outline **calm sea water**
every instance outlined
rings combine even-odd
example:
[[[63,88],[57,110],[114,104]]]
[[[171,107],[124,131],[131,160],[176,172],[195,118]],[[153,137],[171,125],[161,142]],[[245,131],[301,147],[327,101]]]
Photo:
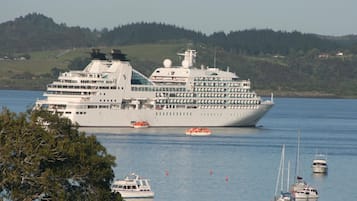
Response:
[[[189,137],[184,134],[185,128],[157,128],[141,129],[121,128],[81,129],[89,134],[94,134],[110,153],[116,156],[117,165],[114,170],[118,179],[131,172],[135,172],[151,179],[152,190],[156,192],[155,201],[270,201],[273,197],[280,158],[282,144],[286,144],[286,159],[295,163],[296,148],[298,131],[301,135],[300,154],[300,173],[309,183],[318,188],[320,196],[319,201],[336,201],[357,200],[357,173],[357,100],[333,99],[275,98],[275,106],[259,123],[257,128],[212,128],[213,134],[207,137]],[[16,112],[25,111],[37,98],[41,97],[42,92],[32,91],[16,91],[0,90],[0,105],[5,106]],[[329,175],[313,175],[311,169],[311,162],[316,152],[328,154]],[[291,180],[294,174],[292,167]]]

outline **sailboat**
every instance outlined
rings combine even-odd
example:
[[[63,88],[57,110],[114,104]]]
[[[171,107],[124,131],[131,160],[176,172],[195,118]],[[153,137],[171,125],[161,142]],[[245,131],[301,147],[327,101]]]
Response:
[[[279,169],[276,183],[274,201],[292,201],[293,199],[290,192],[288,191],[289,185],[289,178],[290,160],[288,163],[288,168],[287,183],[286,191],[283,190],[284,182],[284,174],[285,156],[285,143],[282,147],[281,159],[280,160]],[[278,195],[278,189],[280,185],[280,195]]]
[[[306,182],[305,182],[301,176],[299,176],[299,167],[300,153],[299,155],[300,149],[300,134],[299,132],[298,139],[297,151],[295,172],[296,176],[295,178],[296,180],[294,184],[292,184],[290,189],[292,197],[296,201],[317,201],[319,197],[317,189],[315,187],[311,186]]]

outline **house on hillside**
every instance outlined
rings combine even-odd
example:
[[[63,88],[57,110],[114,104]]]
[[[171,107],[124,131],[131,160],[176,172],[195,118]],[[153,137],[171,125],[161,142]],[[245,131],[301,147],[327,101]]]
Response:
[[[340,51],[336,53],[336,56],[343,56],[344,54],[344,53]]]
[[[329,54],[325,53],[322,53],[318,55],[318,58],[321,59],[325,59],[329,58]]]

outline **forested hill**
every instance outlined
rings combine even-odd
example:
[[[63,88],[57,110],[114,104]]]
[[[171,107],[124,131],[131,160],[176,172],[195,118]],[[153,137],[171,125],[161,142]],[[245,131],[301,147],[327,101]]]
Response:
[[[10,21],[0,24],[0,51],[3,53],[25,52],[39,50],[64,49],[62,48],[78,47],[91,46],[96,45],[96,37],[94,32],[88,29],[77,27],[69,27],[64,24],[56,24],[52,19],[40,14],[32,13],[34,14],[29,14],[23,17],[19,17],[12,21]]]
[[[78,47],[108,46],[133,44],[152,43],[163,41],[184,41],[197,42],[223,48],[231,52],[235,52],[250,55],[275,54],[286,55],[293,52],[306,52],[312,49],[317,49],[324,52],[336,51],[336,49],[348,49],[352,51],[357,48],[355,36],[345,37],[334,37],[320,36],[313,34],[306,34],[298,32],[288,32],[268,30],[254,30],[233,31],[229,33],[219,32],[208,35],[176,26],[159,23],[136,23],[119,26],[111,30],[105,29],[101,31],[78,27],[70,27],[63,23],[58,24],[52,19],[41,14],[32,13],[20,18],[0,24],[0,50],[3,54],[41,50],[60,49]]]
[[[272,54],[287,55],[293,52],[301,51],[306,52],[312,49],[316,48],[322,51],[327,52],[334,51],[339,48],[344,46],[332,40],[324,39],[314,34],[304,34],[296,31],[294,32],[287,32],[267,30],[256,30],[254,29],[252,30],[235,31],[227,34],[221,32],[215,33],[208,37],[211,44],[222,47],[226,49],[234,50],[240,53],[251,55],[268,54]]]
[[[164,41],[187,40],[189,41],[202,42],[207,40],[207,36],[205,34],[170,25],[158,23],[135,23],[116,27],[112,30],[107,32],[103,32],[100,38],[100,43],[106,45],[124,45],[133,44],[150,43]]]

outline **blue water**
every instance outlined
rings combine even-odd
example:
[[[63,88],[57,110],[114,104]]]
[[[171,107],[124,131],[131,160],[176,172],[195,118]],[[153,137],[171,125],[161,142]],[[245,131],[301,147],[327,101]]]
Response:
[[[357,100],[352,99],[275,98],[276,105],[259,123],[257,128],[212,128],[213,134],[207,137],[189,137],[184,135],[184,128],[152,128],[146,129],[114,128],[81,129],[87,133],[96,135],[98,139],[116,159],[117,165],[114,169],[117,179],[131,172],[135,172],[151,179],[152,190],[156,192],[155,201],[249,201],[253,200],[270,201],[273,197],[280,158],[282,144],[286,144],[286,159],[295,163],[297,136],[299,132],[301,136],[300,153],[300,173],[309,183],[318,188],[320,196],[319,201],[350,201],[357,200],[357,193],[355,189],[357,185]],[[37,98],[41,97],[42,92],[30,91],[12,91],[0,90],[0,104],[18,112],[25,111]],[[310,166],[316,152],[328,154],[329,175],[313,175]],[[291,167],[291,181],[294,174],[294,168]]]

